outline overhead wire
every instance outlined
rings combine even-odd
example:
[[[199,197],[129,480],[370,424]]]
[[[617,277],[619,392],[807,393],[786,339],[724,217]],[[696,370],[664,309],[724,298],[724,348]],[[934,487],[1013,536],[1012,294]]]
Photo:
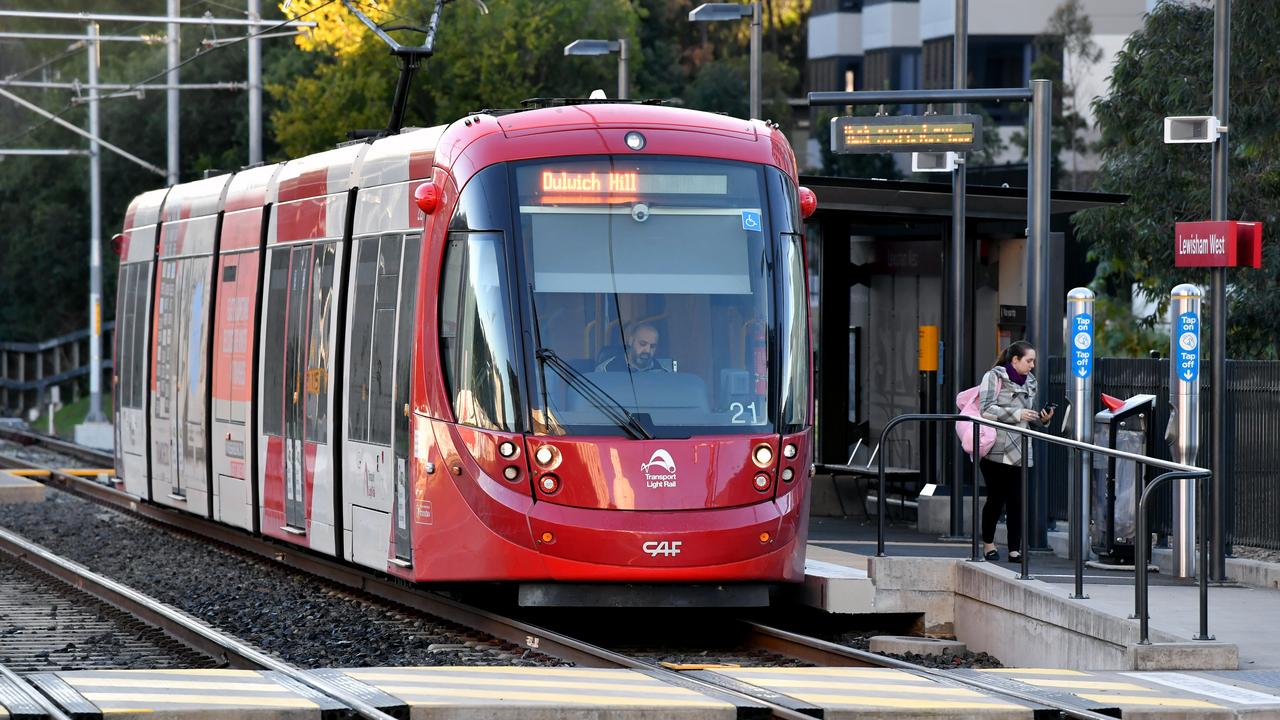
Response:
[[[122,97],[148,83],[206,56],[215,50],[236,45],[247,40],[276,31],[294,21],[300,20],[338,0],[327,0],[327,1],[293,18],[287,19],[273,25],[245,35],[225,44],[216,44],[209,47],[201,47],[191,57],[132,84],[110,96],[100,98],[100,100],[108,100]],[[14,141],[22,138],[51,122],[54,118],[50,117],[36,123],[23,130],[0,139],[0,146],[5,146]],[[60,117],[75,108],[77,103],[73,100],[60,110],[53,113],[55,117]]]

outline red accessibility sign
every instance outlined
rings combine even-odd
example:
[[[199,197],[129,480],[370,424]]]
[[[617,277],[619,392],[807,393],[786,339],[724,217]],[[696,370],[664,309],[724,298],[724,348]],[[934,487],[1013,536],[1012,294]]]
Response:
[[[1262,259],[1261,246],[1263,224],[1258,222],[1222,221],[1176,222],[1175,255],[1175,267],[1247,267],[1260,268]]]

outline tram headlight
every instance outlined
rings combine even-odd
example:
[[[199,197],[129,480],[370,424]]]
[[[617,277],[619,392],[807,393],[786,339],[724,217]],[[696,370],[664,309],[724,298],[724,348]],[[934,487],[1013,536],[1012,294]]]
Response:
[[[518,479],[519,475],[519,469],[515,466],[508,466],[504,468],[503,473],[504,478],[509,481],[514,481]]]
[[[785,482],[791,482],[794,477],[794,473],[793,469],[788,467],[783,469],[781,473],[781,479]]]
[[[797,448],[794,444],[789,443],[784,446],[782,453],[785,458],[790,459],[796,457],[798,451]]]
[[[757,446],[753,449],[752,456],[754,463],[761,468],[767,467],[772,463],[774,458],[772,448],[766,444],[762,444]]]
[[[499,444],[498,449],[499,453],[502,457],[510,459],[516,455],[517,449],[516,445],[510,441],[505,441]]]
[[[536,462],[540,465],[545,466],[550,466],[555,459],[555,452],[548,446],[543,445],[536,450],[534,457]]]

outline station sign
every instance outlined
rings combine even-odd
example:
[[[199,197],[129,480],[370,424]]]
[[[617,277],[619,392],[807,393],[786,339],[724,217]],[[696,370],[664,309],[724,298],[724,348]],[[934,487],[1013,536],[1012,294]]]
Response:
[[[900,152],[965,152],[980,149],[982,145],[982,131],[981,116],[972,114],[963,115],[887,116],[838,116],[831,120],[831,149],[838,154],[862,154]]]
[[[1094,336],[1093,321],[1091,315],[1087,313],[1081,313],[1073,316],[1071,326],[1071,353],[1072,371],[1075,376],[1085,380],[1091,375],[1093,364],[1093,356]]]
[[[1175,267],[1247,267],[1260,268],[1262,258],[1261,245],[1263,224],[1258,222],[1220,221],[1176,222],[1175,235]]]
[[[1200,319],[1198,313],[1186,312],[1179,315],[1174,329],[1177,346],[1174,360],[1177,364],[1175,372],[1179,380],[1189,383],[1195,382],[1198,377],[1200,362]]]

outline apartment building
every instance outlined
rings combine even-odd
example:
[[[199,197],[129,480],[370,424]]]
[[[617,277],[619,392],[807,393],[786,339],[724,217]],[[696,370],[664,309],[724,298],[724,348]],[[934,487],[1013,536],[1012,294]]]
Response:
[[[945,88],[954,86],[952,57],[955,31],[955,0],[814,0],[808,22],[806,91]],[[1007,87],[1028,85],[1037,50],[1036,38],[1045,32],[1061,0],[968,0],[968,87]],[[1070,73],[1076,88],[1075,104],[1092,126],[1091,99],[1106,92],[1111,67],[1126,38],[1142,25],[1143,17],[1160,0],[1081,0],[1081,8],[1093,24],[1093,42],[1102,52],[1102,59],[1093,65],[1071,57],[1062,58],[1064,73]],[[1015,131],[1025,126],[1026,115],[1006,105],[984,105],[1006,143],[1006,151],[996,158],[996,162],[1016,161],[1021,153],[1006,142]],[[806,151],[799,154],[812,169],[821,166],[816,140],[803,126],[795,140]],[[1097,167],[1095,158],[1075,158],[1075,164],[1082,169]],[[811,127],[811,133],[826,132],[826,128]],[[1061,82],[1054,86],[1061,93]]]

